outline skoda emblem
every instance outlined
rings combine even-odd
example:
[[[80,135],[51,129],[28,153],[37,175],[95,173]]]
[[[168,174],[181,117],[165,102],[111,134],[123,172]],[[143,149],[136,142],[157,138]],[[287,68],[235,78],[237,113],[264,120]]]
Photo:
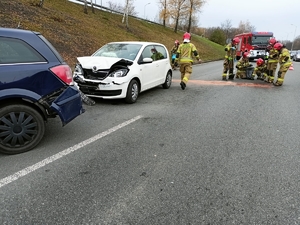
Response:
[[[97,67],[95,66],[93,66],[92,70],[93,72],[97,72]]]

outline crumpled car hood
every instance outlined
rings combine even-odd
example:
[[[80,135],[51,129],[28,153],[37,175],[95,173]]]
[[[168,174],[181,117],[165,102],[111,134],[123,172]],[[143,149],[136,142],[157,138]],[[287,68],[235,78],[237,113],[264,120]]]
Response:
[[[134,62],[123,59],[117,58],[108,57],[86,56],[84,57],[77,57],[77,59],[83,68],[88,69],[92,69],[96,70],[103,69],[110,69],[113,65],[118,64],[124,65],[125,66],[134,64],[132,63]]]

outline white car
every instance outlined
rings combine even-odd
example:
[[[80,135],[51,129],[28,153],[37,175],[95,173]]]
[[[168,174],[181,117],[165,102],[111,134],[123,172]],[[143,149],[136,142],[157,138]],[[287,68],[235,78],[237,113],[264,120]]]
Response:
[[[292,58],[293,61],[300,61],[300,50],[299,50],[296,52],[295,53]]]
[[[139,93],[159,85],[166,89],[170,88],[172,81],[172,70],[168,50],[163,44],[150,42],[126,42],[112,42],[105,45],[90,56],[81,57],[77,57],[78,62],[76,65],[73,75],[74,79],[80,90],[88,96],[93,97],[107,99],[124,99],[128,103],[136,103]],[[156,52],[156,57],[151,53]]]

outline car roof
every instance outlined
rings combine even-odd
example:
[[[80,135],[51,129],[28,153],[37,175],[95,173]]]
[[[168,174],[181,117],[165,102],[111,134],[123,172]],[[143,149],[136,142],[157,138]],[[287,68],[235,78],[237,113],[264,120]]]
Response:
[[[13,28],[4,28],[0,27],[1,36],[18,37],[22,36],[26,36],[36,34],[36,35],[40,34],[39,32],[35,32],[28,30],[19,29]]]
[[[138,41],[119,41],[115,42],[110,42],[106,44],[118,43],[127,44],[125,43],[129,44],[133,44],[148,45],[160,45],[165,46],[161,43],[154,42]]]

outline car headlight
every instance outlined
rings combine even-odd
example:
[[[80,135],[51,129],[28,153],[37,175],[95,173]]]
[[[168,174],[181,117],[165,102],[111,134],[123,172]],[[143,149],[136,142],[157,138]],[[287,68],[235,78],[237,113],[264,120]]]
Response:
[[[74,70],[73,76],[74,74],[74,76],[77,75],[83,75],[84,73],[83,69],[82,68],[81,64],[77,63],[76,64]]]
[[[116,70],[109,74],[109,77],[122,77],[126,76],[129,71],[128,69],[120,69]]]

